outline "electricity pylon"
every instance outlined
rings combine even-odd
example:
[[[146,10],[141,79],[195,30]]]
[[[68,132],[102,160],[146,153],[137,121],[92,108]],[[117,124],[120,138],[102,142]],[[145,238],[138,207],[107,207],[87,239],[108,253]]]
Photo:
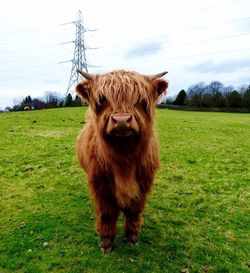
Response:
[[[77,20],[70,23],[65,23],[68,24],[74,23],[76,27],[75,41],[74,39],[73,43],[75,44],[74,55],[72,60],[72,65],[70,77],[67,89],[66,96],[70,93],[72,94],[72,86],[76,86],[74,85],[80,80],[80,76],[77,72],[77,69],[82,70],[88,72],[88,66],[86,58],[86,49],[90,49],[86,47],[86,45],[84,37],[84,33],[88,31],[84,26],[83,24],[82,15],[81,11],[78,11],[78,15]]]

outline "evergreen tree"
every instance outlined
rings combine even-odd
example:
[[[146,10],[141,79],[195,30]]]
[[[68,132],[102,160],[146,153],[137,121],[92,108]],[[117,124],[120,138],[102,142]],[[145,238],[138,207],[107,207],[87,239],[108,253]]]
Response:
[[[31,96],[29,95],[25,97],[23,101],[23,104],[28,105],[32,102]]]
[[[69,93],[66,98],[65,105],[65,107],[68,107],[72,105],[73,98],[72,97],[71,93]]]
[[[230,107],[238,108],[242,107],[242,102],[243,102],[241,97],[239,93],[237,92],[239,91],[234,90],[233,92],[229,93],[228,97],[227,98],[227,105]]]
[[[184,91],[186,90],[181,90],[174,101],[173,102],[172,104],[175,105],[183,106],[185,103],[187,96],[186,92]]]
[[[72,103],[72,106],[77,107],[82,106],[82,102],[79,96],[77,94],[76,96]]]

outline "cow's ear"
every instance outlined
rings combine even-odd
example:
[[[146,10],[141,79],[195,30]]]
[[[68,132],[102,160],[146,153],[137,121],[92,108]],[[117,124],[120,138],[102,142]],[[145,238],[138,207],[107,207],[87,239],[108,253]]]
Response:
[[[154,80],[153,79],[153,83],[155,95],[156,99],[157,98],[165,92],[167,92],[168,85],[168,81],[167,81],[163,79],[158,78]]]
[[[77,84],[76,89],[76,91],[80,97],[84,100],[88,102],[90,101],[91,87],[91,83],[87,80],[82,82],[81,82]]]

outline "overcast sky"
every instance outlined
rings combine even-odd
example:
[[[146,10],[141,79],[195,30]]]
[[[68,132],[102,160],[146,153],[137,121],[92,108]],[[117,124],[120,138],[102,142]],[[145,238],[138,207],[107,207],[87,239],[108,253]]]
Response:
[[[69,79],[72,63],[60,63],[73,59],[74,43],[61,44],[75,39],[75,24],[60,25],[77,19],[78,10],[82,11],[85,26],[89,29],[96,29],[96,31],[84,33],[87,46],[98,49],[94,49],[86,51],[88,63],[97,67],[89,67],[90,73],[100,73],[118,69],[135,70],[144,74],[153,74],[168,70],[169,96],[177,94],[182,88],[186,89],[192,84],[202,81],[208,83],[213,80],[218,80],[227,85],[233,85],[250,84],[250,0],[157,0],[151,1],[137,0],[72,0],[68,1],[46,0],[41,1],[21,0],[1,1],[0,12],[0,108],[11,105],[25,96],[42,97],[46,91],[55,91],[65,95]]]

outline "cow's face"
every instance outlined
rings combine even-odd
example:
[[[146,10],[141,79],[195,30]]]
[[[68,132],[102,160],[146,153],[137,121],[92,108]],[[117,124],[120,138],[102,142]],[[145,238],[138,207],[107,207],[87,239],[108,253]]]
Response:
[[[78,84],[76,88],[77,91],[80,96],[87,101],[91,108],[91,114],[93,119],[95,120],[96,128],[100,134],[107,142],[112,143],[123,141],[126,139],[126,143],[130,140],[140,139],[141,136],[147,134],[150,129],[152,130],[152,123],[155,103],[158,97],[166,90],[168,85],[166,81],[157,77],[154,79],[140,75],[134,72],[115,71],[110,73],[102,75],[96,75]]]

